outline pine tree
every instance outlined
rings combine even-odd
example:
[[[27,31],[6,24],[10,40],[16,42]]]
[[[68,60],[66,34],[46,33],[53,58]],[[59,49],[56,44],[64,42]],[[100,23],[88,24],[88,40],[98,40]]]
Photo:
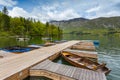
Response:
[[[8,15],[8,11],[6,6],[4,6],[2,12],[3,14]]]
[[[50,23],[46,22],[46,37],[49,37],[49,24]]]
[[[2,11],[3,15],[2,16],[2,23],[1,24],[5,31],[9,31],[10,25],[10,17],[8,15],[8,11],[6,7],[4,6],[3,10]]]

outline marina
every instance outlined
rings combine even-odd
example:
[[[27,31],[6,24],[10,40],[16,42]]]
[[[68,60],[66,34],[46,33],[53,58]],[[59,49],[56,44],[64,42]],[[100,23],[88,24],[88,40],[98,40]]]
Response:
[[[72,80],[81,79],[85,79],[90,77],[90,79],[95,80],[106,80],[106,78],[105,74],[104,74],[100,72],[95,72],[91,70],[85,70],[84,72],[84,69],[68,66],[61,64],[54,63],[50,61],[48,61],[50,60],[54,60],[55,59],[60,55],[61,51],[63,51],[67,49],[67,48],[71,48],[72,46],[77,44],[78,43],[82,41],[76,40],[71,40],[73,41],[63,42],[65,43],[56,44],[51,46],[39,48],[31,51],[22,53],[18,55],[19,54],[15,54],[12,56],[11,57],[7,56],[7,54],[0,59],[0,79],[3,80],[20,80],[25,78],[29,76],[33,76],[32,74],[34,73],[33,69],[34,69],[36,65],[37,67],[37,63],[39,65],[40,63],[40,65],[45,62],[44,61],[49,63],[48,66],[44,67],[42,67],[43,68],[45,68],[45,70],[42,70],[42,73],[47,75],[51,75],[62,76],[63,79],[66,80]],[[51,71],[53,68],[54,70],[55,65],[58,70],[59,67],[61,68],[63,66],[68,67],[69,70],[68,71],[70,70],[71,73],[67,75],[62,75],[60,75],[64,73],[65,72],[61,73],[57,73],[53,71],[55,70]],[[83,77],[69,77],[68,75],[72,75],[73,74],[78,74],[75,76],[79,76],[84,75]],[[38,76],[39,72],[39,69],[34,75],[35,76]],[[50,70],[49,72],[49,69],[46,73],[46,67],[47,68],[51,69]],[[97,78],[99,79],[97,79],[93,76],[97,75],[98,76]],[[74,72],[74,70],[78,70],[78,72]],[[41,66],[37,68],[40,69],[42,68],[41,67]],[[61,78],[60,78],[58,79],[57,80],[62,80]],[[9,55],[14,53],[8,53]],[[86,75],[88,74],[88,75],[86,78],[85,75]],[[59,70],[62,71],[63,67],[62,69]],[[55,77],[53,77],[54,79],[55,80]],[[6,66],[9,65],[9,67]],[[44,66],[46,65],[41,65],[43,66]],[[91,41],[90,44],[92,43]],[[95,50],[90,50],[93,51]],[[83,72],[80,71],[82,70]],[[92,46],[94,46],[93,44]],[[46,59],[47,61],[45,61]],[[60,66],[58,66],[59,64]],[[31,72],[33,71],[33,73]],[[66,72],[65,74],[67,74]],[[41,76],[40,74],[39,76]],[[43,76],[45,76],[44,74]],[[50,76],[49,78],[51,78]],[[47,59],[50,59],[48,60]],[[84,74],[81,74],[82,73]],[[93,74],[90,74],[91,73]],[[40,71],[41,72],[41,70]]]
[[[42,0],[0,0],[0,80],[120,80],[120,22],[120,14],[119,6],[120,0],[97,0],[93,1],[85,0]]]
[[[14,77],[14,80],[17,78],[17,79],[21,78],[22,74],[21,76],[19,76],[20,72],[24,72],[25,69],[25,71],[29,70],[29,67],[31,67],[36,64],[46,59],[50,59],[49,58],[51,59],[55,57],[53,55],[60,52],[61,51],[66,48],[75,44],[79,42],[80,41],[71,41],[64,43],[55,45],[55,46],[46,47],[35,50],[29,52],[23,53],[25,54],[15,55],[16,56],[9,58],[8,56],[7,58],[3,57],[0,61],[0,79],[2,80],[6,79],[8,80],[12,80]],[[9,67],[6,66],[10,65],[9,66]],[[9,78],[11,77],[12,79]]]

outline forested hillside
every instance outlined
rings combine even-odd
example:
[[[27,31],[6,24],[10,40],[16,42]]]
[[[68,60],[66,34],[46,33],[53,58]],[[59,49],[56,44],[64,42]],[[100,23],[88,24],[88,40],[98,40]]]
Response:
[[[6,7],[4,7],[2,11],[0,13],[0,36],[20,36],[22,37],[27,35],[28,36],[36,36],[47,37],[52,36],[50,37],[55,36],[57,36],[62,34],[62,30],[60,30],[60,28],[54,25],[50,25],[47,21],[46,24],[44,24],[38,20],[37,20],[30,18],[26,18],[28,19],[21,17],[17,17],[11,18],[13,17],[8,16],[8,11]]]
[[[64,33],[80,34],[109,34],[120,33],[120,17],[112,17],[106,18],[102,17],[104,18],[99,18],[89,20],[91,19],[80,18],[77,18],[64,21],[51,21],[50,23],[55,25],[58,26],[64,30]]]

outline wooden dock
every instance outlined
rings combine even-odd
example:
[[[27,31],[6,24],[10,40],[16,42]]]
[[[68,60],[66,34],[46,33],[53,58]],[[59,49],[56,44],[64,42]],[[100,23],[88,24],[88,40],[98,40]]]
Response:
[[[92,41],[82,40],[80,42],[76,44],[71,47],[73,49],[83,50],[94,51],[96,50],[93,42]]]
[[[95,51],[96,49],[93,43],[94,42],[87,43],[89,42],[86,43],[82,42],[82,44],[78,43],[78,44],[72,46],[71,49],[84,50],[91,51]]]
[[[66,50],[68,49],[66,48],[71,48],[73,46],[81,46],[83,47],[81,48],[86,50],[86,47],[83,46],[90,46],[95,48],[92,42],[86,42],[85,44],[85,41],[83,42],[75,40],[71,41],[65,42],[64,43],[56,44],[52,46],[47,47],[43,47],[32,51],[19,54],[15,54],[11,53],[4,54],[7,52],[1,51],[0,50],[0,55],[4,57],[0,58],[0,80],[21,80],[31,75],[32,76],[45,76],[52,79],[57,80],[106,80],[105,74],[102,73],[89,70],[87,70],[75,67],[65,65],[51,62],[50,60],[52,60],[59,56],[61,51]],[[84,51],[76,51],[79,52],[80,52],[85,56],[97,58],[96,53],[92,54],[94,53],[85,54],[87,53]],[[89,50],[93,51],[93,48],[89,48]],[[71,50],[74,52],[75,52],[75,50]],[[75,53],[77,54],[79,53]]]
[[[77,45],[90,46],[94,46],[93,42],[84,40],[85,41],[80,41],[80,42],[75,45]]]
[[[0,59],[0,80],[21,80],[29,75],[29,68],[36,64],[37,64],[46,59],[53,59],[55,54],[55,57],[58,52],[59,54],[61,50],[62,52],[62,50],[67,48],[79,42],[79,41],[72,40],[74,41],[70,41],[63,43],[54,45],[54,46],[45,47],[38,49],[28,52],[23,53],[18,55],[13,56],[15,57],[9,57],[11,58],[4,56],[4,57]]]
[[[106,80],[105,74],[103,73],[93,71],[79,68],[65,65],[52,62],[50,60],[46,60],[44,61],[39,64],[35,66],[30,69],[30,76],[44,76],[50,78],[54,80]]]
[[[97,60],[98,56],[98,53],[94,51],[89,51],[77,50],[70,49],[66,49],[62,51],[68,52],[72,52],[72,53],[77,55],[80,56],[85,57],[96,58]]]

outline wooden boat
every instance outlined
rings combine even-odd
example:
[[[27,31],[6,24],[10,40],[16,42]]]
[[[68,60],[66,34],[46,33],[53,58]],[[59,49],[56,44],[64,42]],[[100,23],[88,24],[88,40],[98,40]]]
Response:
[[[39,49],[35,47],[28,47],[16,46],[12,46],[10,47],[3,48],[4,51],[10,52],[18,54],[18,53],[22,53],[34,50],[35,49]]]
[[[78,67],[91,70],[105,73],[107,75],[111,70],[108,68],[107,68],[105,63],[101,64],[100,64],[96,62],[94,62],[90,60],[85,58],[86,57],[81,57],[77,55],[67,52],[62,52],[62,55],[65,60],[75,66]]]
[[[45,47],[55,45],[55,43],[47,42],[44,44]]]
[[[84,57],[91,60],[95,62],[98,62],[98,54],[97,56],[98,53],[97,52],[89,51],[76,50],[72,49],[66,49],[62,51],[66,52],[70,53],[69,52],[78,56],[83,57]]]

